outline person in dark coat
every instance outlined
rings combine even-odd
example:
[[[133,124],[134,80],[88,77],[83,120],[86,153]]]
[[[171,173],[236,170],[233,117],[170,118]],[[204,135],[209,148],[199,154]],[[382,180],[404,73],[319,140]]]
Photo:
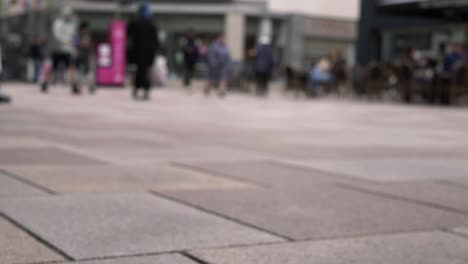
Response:
[[[254,68],[256,79],[257,85],[257,89],[256,91],[258,96],[264,96],[267,94],[269,81],[270,80],[274,65],[273,50],[272,46],[270,43],[270,39],[267,35],[260,38],[259,44],[256,49],[254,64]]]
[[[136,68],[136,72],[134,77],[133,98],[138,99],[138,93],[140,89],[144,89],[144,99],[148,101],[151,86],[150,77],[150,71],[154,62],[154,59],[158,49],[158,31],[156,26],[151,21],[151,15],[149,7],[147,4],[142,4],[139,9],[138,17],[129,23],[128,27],[129,53],[129,62],[135,64]]]
[[[187,35],[186,42],[183,48],[184,58],[184,64],[185,68],[184,75],[184,83],[185,87],[189,87],[191,84],[196,64],[198,60],[199,56],[199,52],[198,47],[196,43],[195,34],[191,30]]]

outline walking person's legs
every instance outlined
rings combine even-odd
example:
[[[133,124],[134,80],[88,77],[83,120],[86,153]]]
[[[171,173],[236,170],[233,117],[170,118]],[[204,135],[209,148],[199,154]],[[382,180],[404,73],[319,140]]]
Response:
[[[266,96],[267,95],[269,91],[269,86],[270,76],[267,72],[267,74],[265,74],[264,78],[263,82],[264,81],[263,85],[264,89],[263,92],[263,96]]]
[[[141,68],[141,86],[144,90],[144,95],[143,99],[145,100],[149,100],[150,98],[151,85],[150,76],[150,72],[151,66],[144,66],[142,67]]]
[[[85,71],[84,64],[85,62],[83,58],[74,58],[72,63],[71,63],[69,68],[70,74],[71,84],[72,90],[72,94],[77,95],[81,93],[81,87],[83,78],[85,73],[83,72]]]
[[[221,98],[225,97],[227,92],[227,80],[225,79],[223,79],[219,81],[218,93]]]
[[[255,92],[257,96],[260,96],[262,92],[261,93],[262,89],[262,79],[261,74],[257,72],[256,74],[255,72],[256,86],[256,90]]]
[[[133,98],[136,100],[140,99],[139,98],[139,89],[143,87],[144,79],[143,69],[142,65],[138,65],[137,64],[136,69],[134,76],[133,94]]]
[[[81,93],[80,82],[80,74],[79,70],[75,65],[71,65],[68,70],[70,78],[71,86],[71,91],[73,95],[78,95]]]
[[[34,63],[33,76],[33,81],[34,83],[38,83],[41,69],[42,64],[42,60],[38,59],[37,59],[32,63]]]
[[[209,68],[208,79],[207,84],[204,90],[205,95],[208,96],[211,92],[212,89],[217,87],[217,76],[216,69],[215,69],[211,67]]]
[[[205,96],[206,95],[208,96],[210,93],[213,86],[213,80],[209,78],[206,83],[206,85],[204,89]]]
[[[226,68],[220,70],[219,75],[220,78],[219,79],[218,85],[219,85],[218,89],[218,93],[221,98],[223,98],[225,97],[227,93],[228,77],[229,72],[227,67],[224,67]]]
[[[193,76],[194,69],[194,65],[190,63],[187,63],[185,66],[184,79],[184,83],[185,87],[190,87],[191,85],[192,80]]]
[[[268,74],[266,73],[257,73],[257,95],[260,96],[265,96],[267,92],[268,80]]]

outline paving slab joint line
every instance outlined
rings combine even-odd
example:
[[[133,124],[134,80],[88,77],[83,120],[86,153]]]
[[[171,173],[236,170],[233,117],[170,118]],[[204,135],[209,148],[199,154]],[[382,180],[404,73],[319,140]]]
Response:
[[[169,255],[179,253],[181,252],[176,250],[172,250],[170,251],[164,251],[153,253],[144,253],[134,254],[124,255],[104,256],[100,257],[82,258],[74,260],[74,262],[88,262],[92,261],[94,262],[111,260],[115,260],[133,258],[156,257],[155,256]],[[65,262],[60,262],[65,264],[70,262],[63,261]]]
[[[468,239],[468,235],[461,234],[453,231],[449,229],[437,229],[430,228],[424,229],[410,231],[392,232],[394,231],[362,235],[340,236],[325,238],[312,238],[300,239],[292,241],[288,241],[272,242],[252,244],[242,245],[224,246],[216,247],[212,247],[205,249],[193,249],[189,251],[200,250],[213,250],[236,249],[275,246],[290,245],[306,243],[320,243],[324,242],[345,241],[350,241],[356,239],[374,238],[381,237],[397,236],[401,235],[416,234],[422,234],[431,232],[438,231],[446,233],[451,233],[462,237]]]
[[[189,170],[205,174],[214,177],[223,178],[251,185],[265,189],[270,189],[273,187],[270,185],[253,181],[237,177],[231,176],[227,174],[210,171],[211,170],[202,168],[192,165],[185,164],[177,162],[171,162],[170,164],[174,166],[185,170]]]
[[[120,260],[132,258],[136,258],[153,257],[168,255],[180,254],[183,252],[179,250],[171,250],[169,251],[163,251],[152,253],[144,253],[124,255],[105,256],[99,257],[82,258],[78,259],[71,260],[55,261],[42,262],[24,263],[19,263],[22,264],[64,264],[78,262],[97,262],[101,261]],[[205,248],[201,248],[203,249],[201,250],[205,250]],[[193,250],[191,249],[185,249],[188,250]],[[207,249],[212,249],[210,248],[206,248]]]
[[[457,183],[456,181],[446,180],[436,180],[435,183],[442,184],[448,186],[454,187],[460,189],[466,190],[468,187],[468,185],[461,183]]]
[[[51,261],[35,262],[31,262],[15,263],[18,264],[60,264],[73,263],[67,260],[63,261],[65,260],[61,260],[59,261]]]
[[[299,164],[289,161],[284,161],[272,160],[273,162],[274,163],[282,165],[284,164],[284,166],[297,169],[302,169],[309,172],[314,171],[318,173],[333,177],[345,178],[349,180],[352,180],[357,182],[366,183],[378,183],[377,181],[366,179],[359,178],[355,176],[349,174],[336,172],[329,171],[311,166],[308,166]],[[337,181],[339,180],[338,178]]]
[[[468,234],[465,234],[457,232],[451,229],[445,228],[441,229],[440,230],[440,231],[456,236],[461,238],[468,239]]]
[[[20,176],[3,169],[0,169],[0,173],[12,179],[20,182],[39,190],[44,192],[50,195],[57,195],[58,193],[46,187],[23,178]]]
[[[429,202],[416,199],[412,199],[392,194],[376,191],[371,190],[350,185],[346,184],[338,183],[334,185],[342,189],[354,191],[366,194],[385,198],[399,201],[404,202],[410,203],[421,206],[429,207],[431,208],[458,214],[468,215],[468,211],[458,209]]]
[[[180,254],[185,257],[191,260],[196,263],[201,264],[212,264],[210,263],[205,261],[200,258],[197,257],[193,255],[188,252],[181,252]]]
[[[218,217],[223,219],[243,226],[248,227],[257,231],[271,235],[289,242],[295,242],[296,240],[292,238],[275,232],[249,223],[220,213],[212,210],[207,209],[185,201],[173,197],[153,190],[153,191],[148,192],[156,197],[180,204],[205,213]]]
[[[58,247],[54,245],[50,242],[35,233],[6,214],[2,211],[0,209],[0,217],[4,219],[27,234],[40,243],[44,245],[52,251],[68,261],[74,261],[74,258],[70,256]]]

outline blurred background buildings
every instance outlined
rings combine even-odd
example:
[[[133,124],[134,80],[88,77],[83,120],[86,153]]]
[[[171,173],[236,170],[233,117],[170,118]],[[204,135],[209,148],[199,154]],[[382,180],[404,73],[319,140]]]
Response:
[[[360,36],[357,44],[358,50],[358,62],[363,65],[373,61],[379,61],[390,62],[409,47],[422,52],[425,56],[433,58],[440,58],[443,54],[448,43],[455,43],[466,47],[467,40],[466,15],[468,11],[468,1],[452,0],[362,0],[361,7],[361,18],[359,28]]]

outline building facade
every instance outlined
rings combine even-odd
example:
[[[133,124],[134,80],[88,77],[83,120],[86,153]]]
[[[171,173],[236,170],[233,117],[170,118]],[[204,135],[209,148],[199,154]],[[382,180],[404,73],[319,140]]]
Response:
[[[178,67],[180,45],[185,34],[189,29],[193,29],[203,42],[209,42],[221,33],[225,34],[228,45],[236,62],[249,62],[251,51],[256,45],[258,38],[262,35],[269,35],[273,41],[279,65],[289,65],[299,68],[307,67],[310,62],[325,54],[333,49],[340,49],[352,63],[354,59],[354,44],[356,37],[356,22],[351,19],[331,18],[286,12],[282,12],[273,9],[270,0],[151,0],[151,7],[153,18],[160,30],[160,39],[168,56],[170,66],[173,71]],[[9,7],[4,3],[2,19],[5,29],[3,35],[21,32],[24,44],[32,39],[38,34],[46,36],[50,33],[50,26],[55,13],[54,9],[55,5],[66,4],[70,5],[81,20],[85,20],[90,23],[94,37],[99,41],[106,41],[109,22],[116,18],[129,19],[134,15],[139,1],[131,1],[126,5],[118,5],[119,1],[109,0],[22,0],[33,3],[30,5],[21,4],[17,1],[18,6]]]
[[[361,7],[361,16],[359,24],[359,31],[357,57],[358,63],[363,65],[373,61],[381,61],[390,62],[398,57],[405,49],[418,49],[430,58],[437,58],[441,56],[447,44],[454,43],[466,45],[467,41],[467,27],[468,1],[451,0],[362,0]]]

